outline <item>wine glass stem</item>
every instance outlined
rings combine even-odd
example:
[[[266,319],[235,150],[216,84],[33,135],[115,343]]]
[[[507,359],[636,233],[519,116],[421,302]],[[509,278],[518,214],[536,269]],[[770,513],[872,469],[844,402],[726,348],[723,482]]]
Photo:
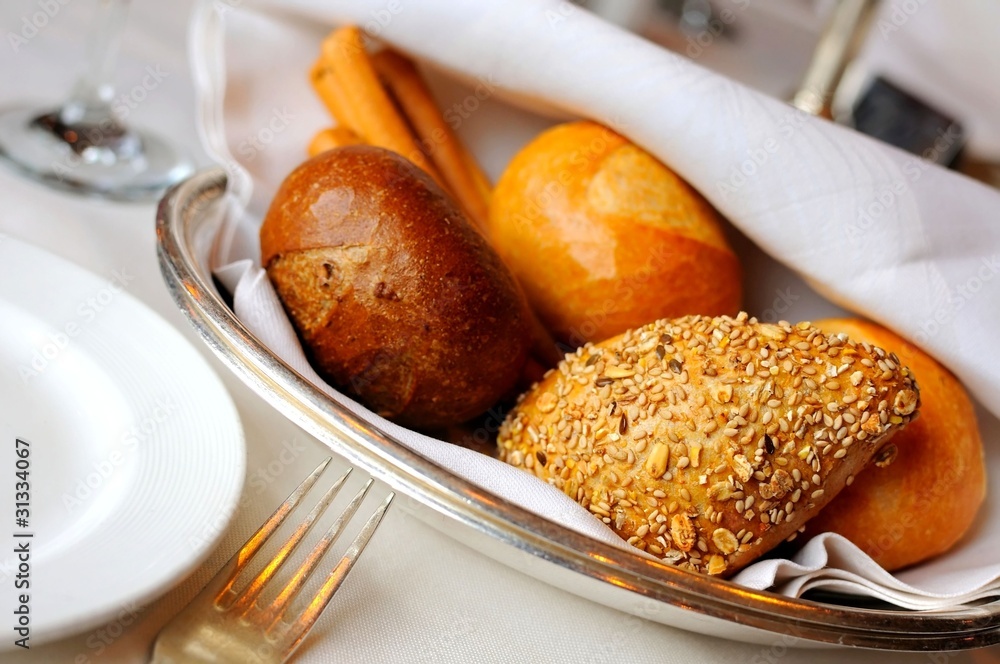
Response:
[[[96,27],[92,30],[88,46],[88,68],[77,82],[70,98],[60,111],[60,117],[64,124],[98,124],[110,120],[115,122],[111,104],[114,94],[113,81],[117,57],[130,0],[98,0],[98,9],[95,21]]]
[[[0,111],[0,161],[16,168],[28,177],[58,189],[114,200],[140,201],[155,200],[165,188],[192,172],[192,164],[183,152],[156,134],[128,126],[123,102],[130,100],[116,97],[113,84],[115,67],[130,0],[88,0],[96,11],[87,46],[87,69],[79,78],[65,102],[57,107],[41,110],[33,106],[22,106]]]

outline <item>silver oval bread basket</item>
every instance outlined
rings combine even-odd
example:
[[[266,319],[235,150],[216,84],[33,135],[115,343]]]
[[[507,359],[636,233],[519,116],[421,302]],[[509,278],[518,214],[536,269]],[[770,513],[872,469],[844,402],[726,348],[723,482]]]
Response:
[[[753,643],[812,646],[824,644],[896,650],[933,651],[982,647],[1000,642],[1000,601],[936,612],[906,611],[843,596],[807,600],[751,590],[734,583],[691,573],[598,542],[499,499],[415,453],[337,405],[267,349],[237,318],[214,284],[207,259],[222,219],[226,175],[220,168],[199,172],[169,191],[159,205],[157,220],[158,253],[162,273],[173,299],[203,339],[228,368],[283,415],[352,464],[397,490],[409,512],[468,546],[544,582],[641,618],[697,632]]]

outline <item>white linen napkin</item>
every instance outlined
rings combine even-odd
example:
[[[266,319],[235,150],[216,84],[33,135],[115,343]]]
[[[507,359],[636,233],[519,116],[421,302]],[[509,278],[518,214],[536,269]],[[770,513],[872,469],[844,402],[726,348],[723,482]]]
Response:
[[[1000,193],[839,127],[813,119],[616,28],[566,2],[534,0],[421,0],[274,0],[243,5],[206,3],[192,27],[192,60],[200,97],[204,145],[231,173],[230,193],[244,227],[221,255],[227,259],[256,259],[253,232],[280,180],[303,159],[303,148],[313,133],[331,122],[309,90],[307,75],[321,39],[334,23],[350,22],[471,84],[465,99],[482,89],[520,107],[559,117],[585,116],[609,125],[652,152],[693,184],[757,245],[805,278],[829,300],[895,329],[949,366],[994,414],[1000,414],[1000,359],[994,333],[1000,324]],[[834,534],[814,538],[792,561],[768,560],[751,565],[734,579],[741,584],[796,595],[816,587],[865,594],[911,609],[943,608],[1000,593],[1000,523],[983,516],[973,537],[947,556],[892,577],[857,548]],[[326,386],[310,368],[264,274],[251,260],[242,260],[217,271],[235,295],[235,312],[273,351],[347,407],[426,456],[522,507],[605,541],[626,547],[612,532],[561,493],[497,461],[392,425]],[[541,125],[538,117],[506,107],[502,115],[486,109],[459,128],[492,172],[498,170],[496,136],[521,142]],[[992,416],[984,418],[992,477],[1000,476],[999,434]]]

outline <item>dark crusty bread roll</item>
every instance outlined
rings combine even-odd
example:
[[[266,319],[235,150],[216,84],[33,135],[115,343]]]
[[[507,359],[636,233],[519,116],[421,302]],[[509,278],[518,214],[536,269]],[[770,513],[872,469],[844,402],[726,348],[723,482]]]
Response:
[[[515,280],[494,251],[445,194],[426,174],[395,153],[368,145],[333,149],[306,162],[289,175],[275,196],[260,231],[262,262],[318,373],[387,418],[413,428],[435,428],[464,421],[484,411],[514,385],[529,349],[527,306]]]
[[[817,326],[829,333],[845,333],[858,340],[864,340],[894,352],[910,368],[921,387],[921,416],[892,440],[898,452],[889,465],[870,467],[806,526],[806,537],[828,531],[840,533],[860,547],[884,568],[891,571],[912,565],[940,554],[954,546],[971,526],[985,497],[987,483],[983,447],[972,401],[961,383],[942,365],[886,328],[862,319],[829,319],[815,322]]]
[[[730,575],[796,532],[834,496],[881,450],[890,436],[915,416],[920,396],[908,370],[880,349],[839,336],[828,336],[809,324],[761,324],[741,313],[737,318],[696,316],[659,321],[573,353],[524,396],[501,428],[498,443],[501,458],[551,483],[582,504],[632,544],[681,567],[716,575]]]

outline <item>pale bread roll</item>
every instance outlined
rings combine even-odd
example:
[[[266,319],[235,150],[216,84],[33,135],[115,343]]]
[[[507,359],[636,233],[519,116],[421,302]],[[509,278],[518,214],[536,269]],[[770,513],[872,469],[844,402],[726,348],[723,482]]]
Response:
[[[877,344],[896,353],[911,370],[921,386],[921,416],[892,440],[898,451],[892,462],[884,467],[870,467],[807,525],[806,536],[828,531],[840,533],[855,543],[884,568],[891,571],[912,565],[945,552],[957,543],[972,525],[986,494],[986,474],[983,448],[972,400],[956,377],[930,356],[887,329],[861,319],[830,319],[816,322],[817,326],[830,333],[847,333],[853,338]]]
[[[724,237],[721,217],[703,197],[674,172],[649,153],[608,128],[587,120],[559,125],[540,134],[511,160],[498,182],[490,204],[489,234],[491,242],[519,279],[533,308],[556,338],[574,347],[589,341],[599,341],[660,318],[696,314],[708,315],[737,314],[742,295],[740,262]]]

